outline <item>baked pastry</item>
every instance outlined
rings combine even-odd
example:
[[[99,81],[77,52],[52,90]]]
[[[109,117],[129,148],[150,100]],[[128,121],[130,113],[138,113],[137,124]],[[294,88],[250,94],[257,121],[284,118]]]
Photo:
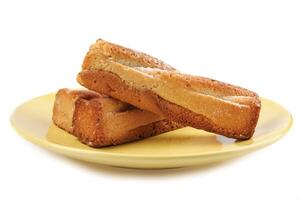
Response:
[[[108,95],[142,109],[150,111],[170,120],[184,125],[193,127],[220,134],[231,138],[242,139],[247,139],[253,136],[258,119],[261,105],[257,94],[246,89],[211,79],[202,77],[183,74],[159,60],[143,53],[113,44],[100,39],[93,44],[86,56],[82,65],[82,70],[77,77],[77,81],[83,86],[91,90]]]
[[[166,120],[159,116],[150,112],[138,109],[126,103],[121,102],[112,98],[91,91],[83,90],[78,90],[60,89],[56,95],[53,111],[53,117],[52,117],[54,124],[77,137],[81,142],[93,147],[100,147],[125,143],[143,138],[152,136],[179,128],[183,127],[182,125]]]

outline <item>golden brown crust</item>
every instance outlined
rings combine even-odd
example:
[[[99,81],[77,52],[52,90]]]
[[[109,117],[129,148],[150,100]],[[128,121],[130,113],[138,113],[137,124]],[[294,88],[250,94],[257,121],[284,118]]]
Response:
[[[89,66],[91,61],[95,59],[95,55],[99,53],[104,57],[109,58],[113,55],[115,60],[116,60],[121,63],[127,64],[138,67],[139,66],[143,66],[152,68],[156,68],[164,70],[175,70],[174,68],[160,60],[149,55],[144,53],[127,48],[122,46],[105,41],[101,39],[96,40],[97,45],[92,45],[89,52],[84,59],[83,69]]]
[[[75,110],[73,117],[74,129],[72,133],[73,135],[77,136],[79,140],[83,143],[87,144],[90,146],[106,146],[111,144],[107,133],[105,130],[105,126],[102,113],[103,106],[102,101],[98,99],[87,100],[83,99],[79,99],[76,101]]]
[[[246,139],[252,136],[259,117],[260,107],[260,101],[258,95],[253,92],[243,88],[218,81],[202,77],[183,74],[166,64],[148,55],[102,40],[98,40],[91,47],[84,60],[82,67],[83,71],[78,75],[78,81],[84,86],[92,90],[98,91],[136,106],[183,124],[221,134],[230,137],[240,139]],[[89,79],[93,79],[92,83]],[[89,69],[91,73],[87,72]]]
[[[54,102],[52,119],[54,123],[54,124],[58,125],[65,130],[69,132],[73,132],[73,116],[75,109],[75,103],[77,100],[82,98],[87,99],[91,99],[95,98],[104,97],[104,96],[92,91],[84,90],[70,90],[66,88],[64,88],[59,90],[56,94],[55,100]]]
[[[183,127],[183,126],[171,121],[161,119],[161,117],[149,112],[140,110],[126,103],[121,102],[112,98],[90,91],[74,90],[62,89],[57,92],[56,98],[53,110],[53,123],[77,137],[81,142],[93,147],[100,147],[125,143],[143,138],[148,137]],[[67,118],[64,113],[69,113]]]
[[[167,101],[158,96],[154,94],[158,106],[162,111],[164,113],[164,117],[170,120],[176,121],[182,124],[197,128],[202,129],[206,131],[217,133],[224,136],[237,139],[242,140],[248,139],[252,137],[257,123],[258,118],[255,116],[258,116],[260,109],[254,107],[252,111],[254,113],[248,123],[244,128],[239,130],[233,129],[225,129],[213,123],[210,119],[203,115],[194,113],[182,107]]]
[[[213,123],[210,119],[203,115],[195,113],[189,110],[168,101],[160,97],[156,94],[151,91],[147,90],[139,90],[126,84],[116,75],[110,72],[99,70],[84,70],[78,74],[77,81],[85,87],[90,89],[113,97],[125,102],[127,102],[140,108],[148,110],[160,115],[172,121],[172,120],[184,125],[193,127],[220,134],[229,137],[239,139],[248,139],[253,135],[255,127],[257,122],[259,110],[260,107],[254,107],[252,112],[254,113],[252,118],[247,125],[241,129],[234,129],[234,123],[233,125],[233,129],[224,129],[216,124]]]

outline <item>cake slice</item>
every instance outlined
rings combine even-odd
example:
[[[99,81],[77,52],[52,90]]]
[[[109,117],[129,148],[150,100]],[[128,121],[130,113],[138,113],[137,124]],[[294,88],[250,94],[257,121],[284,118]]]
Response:
[[[211,79],[198,76],[194,76],[181,73],[163,62],[157,59],[143,53],[101,40],[97,40],[91,47],[85,58],[82,66],[82,70],[77,77],[77,81],[83,86],[91,90],[111,96],[121,101],[126,102],[141,109],[150,111],[162,117],[179,123],[188,126],[201,129],[223,135],[227,137],[238,139],[248,139],[252,137],[258,120],[261,104],[257,94],[246,89]]]
[[[164,119],[157,115],[150,112],[141,110],[113,98],[90,91],[84,90],[77,90],[61,89],[57,92],[53,109],[53,117],[52,117],[54,124],[70,133],[78,138],[81,142],[93,147],[100,147],[120,144],[156,135],[183,127],[183,126],[171,121]]]

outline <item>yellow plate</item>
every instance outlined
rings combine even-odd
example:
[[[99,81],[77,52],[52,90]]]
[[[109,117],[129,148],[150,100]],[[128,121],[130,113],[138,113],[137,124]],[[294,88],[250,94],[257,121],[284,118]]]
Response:
[[[266,99],[262,98],[262,108],[257,128],[253,138],[249,140],[236,142],[235,140],[215,135],[214,134],[188,127],[169,132],[164,134],[136,142],[110,147],[95,149],[82,144],[74,137],[52,124],[51,118],[54,99],[54,94],[50,94],[44,96],[38,97],[22,104],[15,110],[11,117],[11,123],[18,133],[26,139],[34,143],[56,152],[76,159],[108,165],[114,166],[134,168],[168,168],[207,164],[220,161],[239,156],[273,143],[282,137],[292,125],[292,118],[288,111],[276,103]]]

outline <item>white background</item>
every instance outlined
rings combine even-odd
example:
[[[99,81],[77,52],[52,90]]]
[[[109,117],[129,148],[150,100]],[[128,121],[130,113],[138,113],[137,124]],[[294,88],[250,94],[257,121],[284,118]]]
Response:
[[[299,92],[300,78],[298,70],[300,66],[300,1],[212,1],[150,1],[146,2],[140,1],[84,1],[80,3],[71,1],[0,1],[0,64],[1,70],[0,127],[0,199],[53,199],[57,198],[74,199],[105,199],[109,198],[130,199],[191,199],[287,199],[300,200],[300,135],[299,131],[300,97]],[[159,58],[185,72],[206,76],[239,85],[250,89],[285,106],[294,116],[294,126],[284,138],[273,145],[236,160],[219,165],[168,170],[145,171],[115,168],[94,165],[72,160],[47,151],[24,140],[14,132],[9,123],[10,114],[16,106],[25,100],[65,87],[77,87],[75,78],[89,45],[97,39],[101,38],[146,52]]]

